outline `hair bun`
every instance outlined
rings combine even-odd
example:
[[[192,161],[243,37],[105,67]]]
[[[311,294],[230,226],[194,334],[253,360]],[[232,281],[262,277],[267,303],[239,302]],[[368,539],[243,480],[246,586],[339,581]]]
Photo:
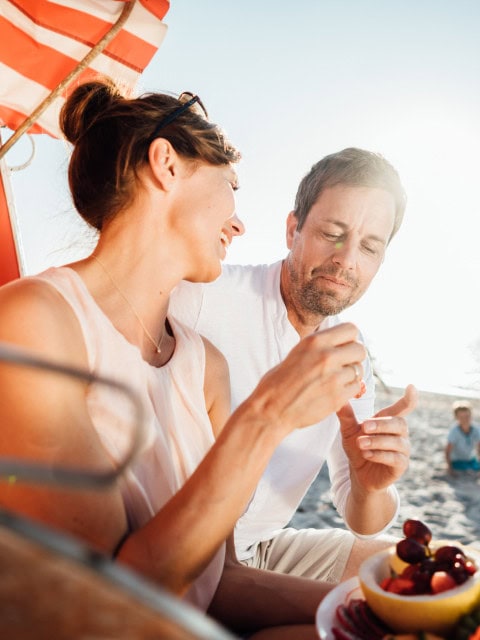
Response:
[[[60,127],[68,141],[75,144],[79,139],[92,125],[100,115],[104,114],[110,105],[117,102],[120,99],[124,98],[114,83],[107,79],[99,81],[92,81],[79,85],[71,94],[67,99],[60,112]]]

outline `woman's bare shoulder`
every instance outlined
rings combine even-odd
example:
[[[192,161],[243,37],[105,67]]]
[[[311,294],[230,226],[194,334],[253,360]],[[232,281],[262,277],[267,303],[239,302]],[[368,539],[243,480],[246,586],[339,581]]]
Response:
[[[18,345],[52,357],[60,356],[72,358],[74,364],[81,365],[84,361],[83,341],[79,325],[74,313],[70,306],[60,293],[51,285],[39,279],[24,277],[0,287],[0,340]]]

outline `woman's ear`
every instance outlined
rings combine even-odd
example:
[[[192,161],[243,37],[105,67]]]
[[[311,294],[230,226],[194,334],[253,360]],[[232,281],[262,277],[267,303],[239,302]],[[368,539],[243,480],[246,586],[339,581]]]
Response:
[[[177,177],[178,171],[178,167],[180,160],[178,155],[169,141],[163,138],[156,138],[150,145],[148,153],[149,164],[154,177],[165,190],[168,190]]]

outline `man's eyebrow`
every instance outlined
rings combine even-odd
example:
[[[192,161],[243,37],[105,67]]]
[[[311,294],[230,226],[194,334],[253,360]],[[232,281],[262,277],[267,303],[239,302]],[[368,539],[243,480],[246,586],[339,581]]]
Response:
[[[343,232],[348,231],[348,225],[341,221],[334,219],[325,218],[321,222],[332,224],[339,227]],[[369,234],[366,238],[369,240],[383,244],[387,244],[388,240],[380,237],[375,234]]]

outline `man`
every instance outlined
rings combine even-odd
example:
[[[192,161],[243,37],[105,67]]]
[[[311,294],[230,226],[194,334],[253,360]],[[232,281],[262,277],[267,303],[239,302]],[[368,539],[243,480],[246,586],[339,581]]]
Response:
[[[242,266],[225,265],[222,276],[215,282],[204,286],[185,283],[174,293],[170,309],[173,314],[211,340],[225,355],[230,366],[233,409],[249,394],[264,373],[279,363],[303,336],[339,324],[339,312],[353,304],[363,295],[382,263],[387,245],[400,226],[407,201],[396,170],[381,156],[361,149],[349,148],[326,157],[312,167],[299,186],[293,211],[287,217],[286,236],[289,253],[284,260],[272,265]],[[362,365],[366,392],[349,406],[318,424],[290,434],[277,449],[235,531],[237,558],[246,565],[336,582],[356,574],[361,561],[366,555],[392,543],[393,538],[372,539],[389,527],[398,514],[398,495],[393,485],[408,466],[409,444],[405,420],[384,420],[382,433],[369,433],[369,422],[361,423],[374,413],[374,381],[370,364],[367,359]],[[343,529],[313,530],[284,529],[326,459],[329,469],[334,504],[355,536]],[[416,390],[409,386],[405,395],[396,405],[376,415],[402,417],[415,407]],[[393,426],[401,423],[402,429],[392,432]],[[356,377],[362,374],[359,366],[354,373]],[[371,460],[364,456],[369,447]]]

